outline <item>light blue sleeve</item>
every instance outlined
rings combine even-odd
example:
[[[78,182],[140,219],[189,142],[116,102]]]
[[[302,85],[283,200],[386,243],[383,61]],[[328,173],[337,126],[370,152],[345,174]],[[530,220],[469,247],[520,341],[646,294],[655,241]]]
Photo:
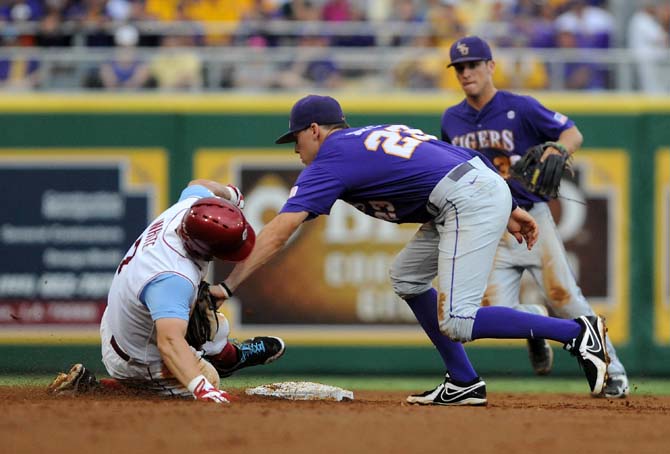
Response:
[[[206,197],[210,197],[215,196],[210,190],[203,186],[199,185],[192,185],[194,186],[189,186],[185,188],[182,192],[180,196],[179,201],[180,202],[185,199],[191,197],[196,197],[201,198]]]
[[[176,318],[188,321],[190,310],[190,303],[193,299],[196,290],[191,282],[184,277],[176,274],[170,273],[161,275],[153,280],[145,287],[140,296],[140,301],[147,306],[154,321],[163,318]]]

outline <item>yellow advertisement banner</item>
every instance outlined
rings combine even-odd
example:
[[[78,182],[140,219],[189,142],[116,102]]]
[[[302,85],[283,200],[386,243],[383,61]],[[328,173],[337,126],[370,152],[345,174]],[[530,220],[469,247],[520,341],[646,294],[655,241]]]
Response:
[[[559,198],[550,203],[559,233],[564,242],[571,266],[582,292],[596,313],[606,317],[609,337],[615,344],[624,343],[630,339],[629,300],[630,276],[628,265],[630,252],[629,203],[629,175],[630,167],[628,154],[624,150],[608,149],[587,149],[578,151],[574,164],[574,177],[564,178],[561,184]],[[537,295],[537,287],[525,285],[522,289],[523,302],[541,302],[541,295]]]
[[[655,237],[654,241],[655,261],[655,271],[654,275],[655,287],[654,310],[654,337],[657,344],[670,345],[670,148],[657,151],[655,169],[655,203],[654,207],[655,217]]]

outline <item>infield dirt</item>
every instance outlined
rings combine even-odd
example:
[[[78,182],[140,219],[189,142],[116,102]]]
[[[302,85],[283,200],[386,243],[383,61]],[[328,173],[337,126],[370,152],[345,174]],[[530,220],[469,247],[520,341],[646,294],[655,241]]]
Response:
[[[56,397],[47,395],[42,387],[0,387],[0,453],[117,453],[124,454],[143,453],[222,453],[318,454],[341,453],[525,453],[661,453],[670,450],[670,397],[633,396],[625,400],[594,399],[586,395],[564,394],[514,394],[490,393],[488,407],[423,407],[404,404],[405,392],[354,391],[356,400],[350,402],[292,401],[246,396],[242,389],[230,390],[237,398],[232,404],[224,406],[206,403],[130,396],[100,396]]]

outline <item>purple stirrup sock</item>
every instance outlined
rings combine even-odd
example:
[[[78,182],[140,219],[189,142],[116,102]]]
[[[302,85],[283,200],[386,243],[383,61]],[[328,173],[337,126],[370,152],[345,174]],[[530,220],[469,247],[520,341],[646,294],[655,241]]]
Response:
[[[409,297],[406,301],[423,329],[437,349],[451,378],[460,382],[469,382],[478,377],[478,376],[469,360],[462,344],[451,340],[440,332],[437,316],[437,293],[435,289],[431,289],[421,294],[410,298]]]
[[[472,339],[491,338],[544,338],[566,343],[579,335],[581,328],[579,324],[573,320],[561,319],[528,313],[505,307],[481,307],[477,312],[473,328]]]

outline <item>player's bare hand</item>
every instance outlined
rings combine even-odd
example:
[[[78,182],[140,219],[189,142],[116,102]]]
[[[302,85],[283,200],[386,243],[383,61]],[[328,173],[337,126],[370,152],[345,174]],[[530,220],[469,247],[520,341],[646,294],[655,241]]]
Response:
[[[517,207],[511,214],[508,222],[507,229],[516,239],[520,245],[525,240],[528,250],[531,250],[537,240],[539,234],[539,230],[536,222],[532,216],[529,213],[522,209]]]
[[[564,155],[569,156],[568,152],[565,147],[561,144],[556,142],[548,142],[544,145],[552,145],[546,147],[540,159],[540,162],[544,162],[550,155],[557,155],[561,156]]]
[[[216,300],[216,304],[217,308],[221,306],[224,302],[232,296],[232,293],[228,287],[223,282],[218,284],[213,284],[209,286],[209,292],[212,297]]]

